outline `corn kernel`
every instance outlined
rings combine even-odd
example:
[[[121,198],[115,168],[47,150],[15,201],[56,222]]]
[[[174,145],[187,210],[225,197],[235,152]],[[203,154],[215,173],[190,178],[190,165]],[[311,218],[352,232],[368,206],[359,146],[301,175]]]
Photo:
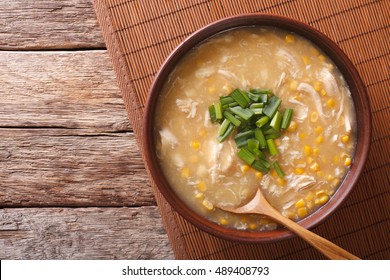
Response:
[[[285,41],[288,43],[292,43],[295,42],[295,37],[291,34],[287,34],[285,37]]]
[[[321,134],[323,131],[323,127],[321,126],[317,126],[315,129],[316,134]]]
[[[316,139],[316,143],[319,144],[323,142],[324,138],[322,135],[319,135]]]
[[[301,198],[301,199],[298,200],[295,204],[295,205],[297,208],[304,207],[306,205],[305,200]]]
[[[320,197],[316,199],[315,200],[315,204],[318,205],[322,205],[329,201],[329,196],[325,194],[326,195],[323,195]]]
[[[335,178],[335,180],[334,178],[332,182],[333,186],[337,186],[339,183],[339,179]]]
[[[340,154],[340,158],[344,158],[344,159],[348,157],[348,154],[345,152],[343,152]]]
[[[326,61],[326,57],[325,56],[320,54],[318,57],[321,62],[325,62]]]
[[[195,149],[196,149],[196,150],[200,148],[200,142],[195,140],[191,142],[191,146]]]
[[[215,209],[214,208],[213,204],[209,201],[205,199],[202,203],[204,207],[211,211],[211,210]]]
[[[310,118],[311,122],[317,122],[319,117],[318,112],[312,112]]]
[[[328,196],[332,196],[334,194],[334,190],[328,190],[327,193]]]
[[[284,210],[283,215],[288,218],[293,220],[294,219],[296,218],[296,214],[294,212],[290,211],[285,211]]]
[[[308,202],[307,202],[306,206],[308,210],[309,208],[309,210],[313,209],[314,205],[315,204],[311,201],[310,201]]]
[[[222,88],[222,89],[225,93],[229,93],[232,92],[233,88],[232,87],[228,85],[224,85]]]
[[[321,89],[320,93],[322,97],[323,96],[326,96],[327,94],[327,93],[325,89]]]
[[[213,86],[208,88],[208,92],[211,94],[214,94],[216,92],[216,88],[217,87]]]
[[[319,154],[319,149],[318,148],[314,148],[312,149],[312,153],[314,156],[318,156]]]
[[[334,176],[330,174],[329,174],[326,179],[328,181],[332,181],[334,178]]]
[[[228,220],[224,218],[220,218],[219,223],[222,225],[227,225],[228,224]]]
[[[298,175],[302,175],[304,173],[304,169],[302,168],[296,168],[294,171],[295,174]]]
[[[333,108],[335,106],[335,102],[334,98],[331,98],[327,100],[327,105],[329,108]]]
[[[273,140],[275,141],[274,142],[276,146],[280,146],[282,143],[280,139],[278,138]]]
[[[310,58],[307,56],[303,56],[302,59],[305,65],[309,65],[310,63]]]
[[[349,166],[351,165],[351,158],[347,157],[344,162],[344,166],[348,167]]]
[[[288,128],[287,129],[288,132],[295,132],[297,128],[297,123],[295,121],[291,121],[291,122]]]
[[[311,171],[316,172],[320,170],[320,167],[318,163],[316,162],[312,163],[310,166],[310,170],[313,170]]]
[[[286,186],[287,182],[285,179],[279,177],[278,179],[277,177],[277,181],[280,186]]]
[[[318,92],[320,92],[323,87],[323,86],[322,82],[318,81],[317,81],[315,82],[314,83],[313,88]]]
[[[300,132],[299,134],[299,138],[302,140],[306,139],[307,135],[305,132]]]
[[[319,190],[315,193],[316,197],[320,197],[327,194],[326,193],[324,190]]]
[[[301,101],[301,97],[299,96],[294,96],[293,99],[297,101]]]
[[[312,150],[310,146],[306,145],[304,147],[304,153],[307,157],[308,156],[311,154]]]
[[[257,179],[262,179],[263,177],[263,173],[261,172],[256,172],[255,174]]]
[[[308,212],[307,208],[305,207],[301,207],[297,209],[297,214],[299,218],[303,218],[303,217],[307,216]]]
[[[298,81],[294,80],[293,79],[290,83],[290,90],[294,90],[293,91],[297,90],[298,85]]]
[[[314,159],[313,158],[309,156],[309,158],[308,156],[306,160],[308,164],[312,164],[314,161]]]
[[[312,48],[310,50],[312,54],[316,56],[320,55],[320,53],[318,49],[314,47],[310,47]]]
[[[250,223],[248,226],[248,227],[250,230],[254,230],[258,227],[257,224],[253,223]]]
[[[317,173],[316,173],[318,177],[322,178],[322,176],[323,178],[325,174],[324,171],[320,170],[321,171],[317,171]]]
[[[188,167],[183,167],[181,170],[181,176],[185,178],[188,178],[190,173],[190,171]]]
[[[314,196],[313,192],[309,192],[306,196],[305,199],[306,201],[310,201],[313,200]]]
[[[326,66],[330,69],[332,70],[334,67],[334,65],[330,63],[329,62]]]
[[[198,192],[195,196],[195,198],[199,199],[203,199],[204,198],[204,194],[199,192],[199,194]]]
[[[349,139],[349,136],[347,135],[345,135],[341,137],[342,144],[343,143],[345,144],[348,143]]]
[[[250,165],[241,165],[240,168],[242,173],[244,173],[248,171],[250,167],[248,166]]]
[[[333,158],[333,162],[334,164],[338,164],[339,162],[339,158],[336,154]]]
[[[278,177],[278,175],[275,169],[273,169],[271,174],[272,174],[273,177]]]
[[[198,190],[202,192],[205,192],[207,190],[207,186],[206,186],[205,182],[202,181],[198,183],[197,186]]]

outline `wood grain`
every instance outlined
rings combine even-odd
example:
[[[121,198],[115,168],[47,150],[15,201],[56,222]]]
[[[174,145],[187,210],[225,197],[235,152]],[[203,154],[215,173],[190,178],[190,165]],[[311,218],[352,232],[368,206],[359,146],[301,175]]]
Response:
[[[123,208],[44,208],[14,209],[0,209],[0,259],[172,259],[173,255],[169,245],[156,207]]]
[[[48,52],[20,52],[2,51],[0,55],[0,106],[1,110],[0,119],[0,127],[36,127],[87,128],[99,131],[131,131],[123,103],[112,68],[110,60],[106,51]]]
[[[87,0],[58,0],[54,1],[50,0],[6,0],[0,2],[0,50],[29,50],[52,49],[93,49],[105,47],[97,21],[93,10],[91,1]]]
[[[126,112],[92,6],[90,0],[52,1],[13,0],[0,2],[0,209],[0,259],[172,259],[173,254],[161,220],[143,163]]]
[[[64,129],[0,129],[0,186],[2,190],[0,194],[0,205],[4,207],[39,206],[68,206],[77,207],[92,206],[132,206],[155,205],[154,197],[139,151],[132,133],[115,133],[97,134],[82,130]]]

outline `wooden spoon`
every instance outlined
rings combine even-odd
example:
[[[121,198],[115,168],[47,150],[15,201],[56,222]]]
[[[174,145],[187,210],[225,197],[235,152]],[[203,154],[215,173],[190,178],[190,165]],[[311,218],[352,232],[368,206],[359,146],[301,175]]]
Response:
[[[219,208],[226,211],[235,213],[246,214],[261,214],[269,217],[273,219],[292,231],[305,240],[316,249],[326,256],[330,259],[359,260],[359,258],[341,248],[333,243],[318,235],[308,230],[291,220],[285,217],[281,214],[274,208],[270,205],[259,188],[253,199],[246,204],[240,207],[236,208],[229,208],[217,206]]]

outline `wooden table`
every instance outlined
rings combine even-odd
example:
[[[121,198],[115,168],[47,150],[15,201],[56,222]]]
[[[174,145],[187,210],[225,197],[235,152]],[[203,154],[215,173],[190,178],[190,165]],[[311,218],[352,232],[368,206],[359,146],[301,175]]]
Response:
[[[0,237],[0,259],[173,259],[173,254],[159,215],[144,166],[130,126],[108,54],[90,0],[38,0],[0,0]]]

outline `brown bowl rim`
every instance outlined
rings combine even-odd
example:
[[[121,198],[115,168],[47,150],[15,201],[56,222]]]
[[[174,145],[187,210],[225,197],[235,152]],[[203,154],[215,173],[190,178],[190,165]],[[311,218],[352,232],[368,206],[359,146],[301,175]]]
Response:
[[[352,165],[335,193],[327,203],[310,215],[299,222],[301,226],[310,229],[322,223],[327,219],[340,207],[352,190],[362,172],[369,152],[371,133],[371,118],[369,101],[365,87],[358,73],[353,64],[342,50],[329,38],[324,34],[308,24],[279,15],[255,13],[257,14],[242,14],[224,18],[207,25],[193,33],[183,41],[172,51],[159,70],[150,89],[148,96],[144,114],[142,136],[146,166],[159,191],[176,212],[196,227],[215,236],[232,241],[256,243],[261,242],[271,242],[293,237],[293,233],[284,228],[271,231],[248,231],[226,228],[208,220],[188,208],[184,202],[177,196],[170,186],[158,162],[158,158],[154,150],[154,127],[155,111],[160,89],[175,66],[186,53],[196,45],[218,33],[235,28],[249,26],[266,26],[275,27],[298,34],[311,41],[323,51],[336,65],[343,75],[350,89],[356,112],[356,136],[359,140],[356,145]]]

